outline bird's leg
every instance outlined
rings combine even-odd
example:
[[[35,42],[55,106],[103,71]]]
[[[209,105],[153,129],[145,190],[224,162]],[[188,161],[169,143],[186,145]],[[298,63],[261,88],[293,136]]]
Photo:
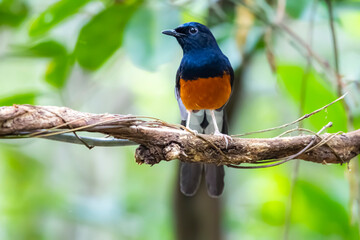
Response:
[[[189,110],[185,110],[187,111],[187,115],[186,128],[190,129],[190,122],[191,112],[193,111]]]
[[[188,115],[187,114],[186,128],[196,135],[199,133],[195,130],[190,129],[190,119],[192,111],[193,110],[186,110]]]
[[[224,139],[226,146],[227,149],[228,147],[228,142],[232,140],[232,139],[229,135],[225,134],[224,134],[220,132],[218,127],[217,124],[214,111],[216,110],[210,110],[211,115],[214,126],[214,135],[222,136]]]

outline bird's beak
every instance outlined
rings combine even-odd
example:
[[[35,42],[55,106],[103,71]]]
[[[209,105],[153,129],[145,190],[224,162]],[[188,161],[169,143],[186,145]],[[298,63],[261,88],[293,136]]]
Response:
[[[162,31],[163,34],[172,36],[176,37],[180,37],[185,36],[185,34],[177,32],[176,31],[171,29],[172,30],[166,30]]]

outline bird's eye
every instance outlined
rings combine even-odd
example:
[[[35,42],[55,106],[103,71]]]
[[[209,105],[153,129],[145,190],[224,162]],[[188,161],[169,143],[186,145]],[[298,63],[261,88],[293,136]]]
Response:
[[[194,27],[192,27],[189,29],[189,33],[193,35],[197,33],[198,31],[198,29]]]

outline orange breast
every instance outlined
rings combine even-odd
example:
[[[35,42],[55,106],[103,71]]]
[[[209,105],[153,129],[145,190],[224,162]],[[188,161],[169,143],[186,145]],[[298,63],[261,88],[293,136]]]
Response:
[[[180,96],[184,105],[187,110],[192,110],[211,109],[209,110],[217,109],[223,106],[228,100],[230,96],[231,91],[230,78],[230,74],[224,74],[223,76],[206,78],[199,78],[195,80],[191,80],[185,81],[184,79],[180,79]]]

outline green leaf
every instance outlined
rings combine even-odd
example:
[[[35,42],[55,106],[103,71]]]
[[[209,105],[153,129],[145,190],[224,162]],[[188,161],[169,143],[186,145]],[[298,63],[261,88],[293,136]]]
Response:
[[[52,40],[47,40],[49,41],[44,41],[36,44],[32,46],[25,48],[20,46],[19,55],[22,55],[36,57],[41,57],[50,58],[50,61],[47,67],[45,75],[45,81],[54,87],[60,89],[65,85],[68,76],[74,63],[74,57],[68,54],[66,49],[63,45],[56,41]]]
[[[310,113],[317,109],[322,107],[337,99],[336,91],[321,77],[313,70],[308,73],[306,92],[306,96],[304,104],[304,109],[305,113]],[[319,130],[329,122],[333,122],[333,127],[329,129],[329,132],[347,131],[347,123],[345,111],[342,102],[337,102],[329,107],[325,110],[310,117],[309,120],[311,124],[315,127],[315,130]],[[287,65],[278,65],[278,73],[279,79],[293,100],[298,104],[300,104],[300,98],[302,83],[304,74],[304,70],[301,66]]]
[[[47,40],[49,41],[44,41],[36,44],[32,46],[25,48],[20,46],[19,55],[22,55],[36,57],[41,57],[50,58],[50,61],[47,67],[45,75],[45,81],[54,87],[60,89],[65,85],[68,76],[74,63],[74,59],[72,55],[68,55],[66,48],[58,42],[53,40]]]
[[[0,99],[0,106],[11,106],[15,104],[35,104],[35,101],[38,94],[35,92],[28,92],[26,93],[21,93],[15,94],[11,96],[3,98]]]
[[[360,115],[359,113],[355,113],[353,117],[353,124],[355,129],[360,129]]]
[[[64,55],[66,56],[60,56],[53,59],[52,59],[48,65],[45,75],[45,81],[54,87],[60,89],[65,86],[66,81],[72,68],[74,62],[72,57],[70,56]]]
[[[121,46],[125,27],[130,18],[138,6],[138,4],[134,4],[130,5],[126,4],[116,4],[104,10],[97,15],[81,29],[74,52],[79,64],[84,68],[91,70],[96,70]]]
[[[52,5],[37,17],[30,26],[29,33],[30,36],[35,36],[43,34],[47,32],[54,26],[75,13],[82,7],[91,0],[61,0]]]
[[[312,3],[308,0],[302,0],[298,1],[287,1],[286,4],[286,13],[292,17],[294,18],[298,18],[301,17],[302,14],[309,3]]]
[[[56,57],[61,55],[65,55],[68,53],[67,52],[64,46],[58,42],[57,42],[53,40],[48,40],[50,41],[46,41],[38,43],[30,47],[26,50],[25,49],[25,53],[38,57]]]
[[[18,26],[26,17],[28,14],[29,9],[25,2],[26,1],[16,0],[3,0],[1,1],[0,2],[0,26],[5,25],[9,26],[14,27]]]

